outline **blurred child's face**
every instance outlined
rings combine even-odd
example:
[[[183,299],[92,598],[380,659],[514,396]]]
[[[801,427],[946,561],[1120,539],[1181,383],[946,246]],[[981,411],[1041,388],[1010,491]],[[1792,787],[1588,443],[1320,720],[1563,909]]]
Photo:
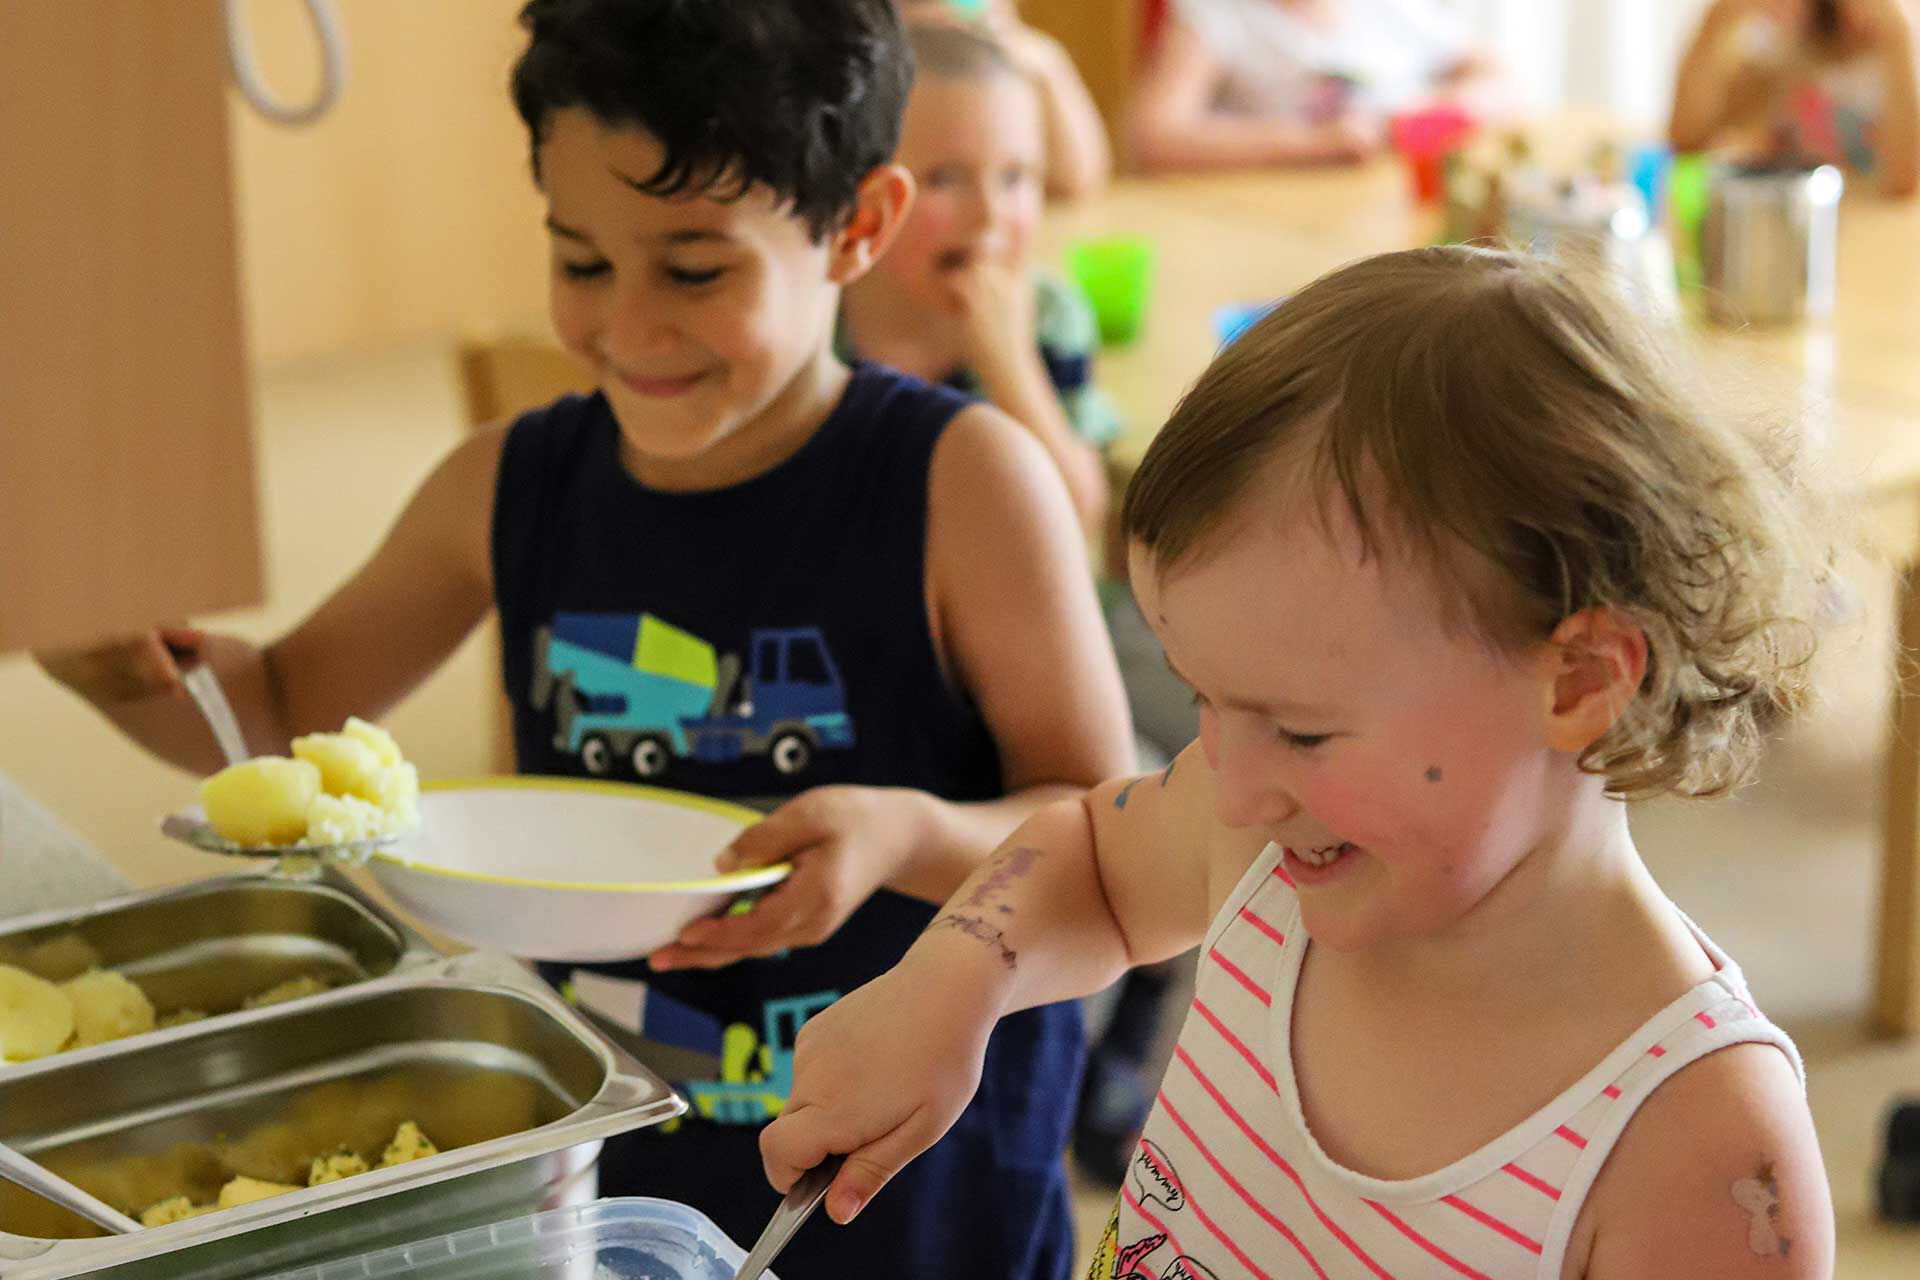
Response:
[[[1042,206],[1041,172],[1043,137],[1038,103],[1030,84],[1011,73],[968,78],[928,76],[915,83],[905,114],[896,160],[913,173],[917,194],[899,236],[874,269],[893,280],[905,294],[931,308],[946,309],[954,275],[984,260],[1024,269]]]
[[[751,428],[798,383],[801,369],[820,354],[837,298],[827,243],[815,243],[804,223],[783,209],[770,193],[757,187],[731,202],[700,195],[666,198],[642,194],[624,179],[647,179],[658,169],[662,148],[641,129],[608,127],[583,109],[554,112],[540,148],[541,185],[547,197],[552,246],[551,313],[563,345],[593,366],[631,450],[666,467],[696,459]]]
[[[1552,798],[1574,783],[1571,763],[1544,744],[1540,666],[1449,631],[1432,584],[1393,555],[1361,562],[1358,537],[1344,511],[1332,517],[1332,541],[1309,510],[1250,513],[1212,549],[1161,578],[1144,549],[1132,551],[1133,587],[1175,670],[1199,694],[1201,742],[1216,776],[1218,816],[1231,827],[1259,829],[1288,852],[1283,863],[1299,890],[1304,920],[1315,940],[1343,951],[1441,934],[1479,903],[1528,853],[1551,839]]]

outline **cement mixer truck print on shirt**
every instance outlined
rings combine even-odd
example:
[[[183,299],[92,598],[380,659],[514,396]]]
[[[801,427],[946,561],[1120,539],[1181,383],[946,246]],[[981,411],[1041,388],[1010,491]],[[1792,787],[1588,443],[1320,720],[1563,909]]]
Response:
[[[553,714],[553,749],[576,758],[591,776],[667,781],[677,759],[718,765],[763,755],[783,777],[804,778],[820,752],[851,748],[855,736],[839,671],[819,628],[752,628],[742,654],[719,654],[714,645],[651,614],[560,613],[535,635],[531,706]]]

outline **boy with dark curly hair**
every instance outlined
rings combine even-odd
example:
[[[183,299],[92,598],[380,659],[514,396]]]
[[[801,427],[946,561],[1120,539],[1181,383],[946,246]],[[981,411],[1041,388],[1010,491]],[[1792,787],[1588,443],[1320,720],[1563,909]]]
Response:
[[[562,399],[466,441],[430,475],[374,558],[300,626],[268,647],[176,629],[83,655],[50,655],[46,664],[143,742],[191,769],[217,768],[163,641],[212,659],[257,752],[354,714],[377,716],[425,678],[492,609],[498,611],[521,772],[635,776],[774,809],[721,856],[725,868],[789,862],[793,873],[747,914],[699,921],[645,963],[556,977],[657,1040],[700,1051],[720,1065],[679,1081],[695,1109],[677,1128],[610,1139],[600,1162],[603,1193],[661,1195],[699,1208],[743,1242],[759,1233],[777,1200],[758,1175],[757,1131],[784,1106],[796,1026],[897,960],[940,903],[1027,814],[1126,768],[1132,737],[1070,504],[1055,470],[1029,434],[994,408],[876,366],[844,364],[830,345],[841,290],[881,255],[912,197],[912,179],[891,161],[912,65],[889,1],[533,0],[521,14],[530,39],[512,77],[553,239],[552,316],[562,341],[598,375],[597,393]],[[1073,1261],[1062,1161],[1082,1046],[1077,1008],[1068,1002],[1022,1014],[995,1036],[978,1103],[888,1208],[849,1231],[816,1222],[781,1255],[786,1280],[836,1280],[881,1269],[917,1277],[1061,1277]],[[583,678],[591,655],[629,664],[648,651],[715,684],[714,724],[697,745]]]

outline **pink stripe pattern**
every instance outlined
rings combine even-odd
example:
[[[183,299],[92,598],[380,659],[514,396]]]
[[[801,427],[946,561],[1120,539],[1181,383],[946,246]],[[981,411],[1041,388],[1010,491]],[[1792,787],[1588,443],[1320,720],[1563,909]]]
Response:
[[[1292,997],[1308,947],[1286,861],[1270,847],[1251,886],[1216,922],[1198,967],[1195,996],[1119,1203],[1121,1269],[1130,1280],[1461,1280],[1537,1280],[1542,1264],[1565,1248],[1591,1178],[1653,1080],[1734,1038],[1763,1041],[1777,1034],[1724,974],[1700,985],[1675,1019],[1649,1022],[1621,1047],[1633,1065],[1557,1097],[1517,1129],[1417,1181],[1382,1182],[1340,1165],[1341,1142],[1320,1147],[1312,1130],[1328,1100],[1302,1091],[1289,1062]],[[1331,1135],[1352,1143],[1362,1135],[1338,1130]]]
[[[1524,1169],[1510,1162],[1503,1166],[1503,1171],[1509,1174],[1526,1185],[1556,1201],[1560,1198],[1561,1194],[1558,1189]]]
[[[1441,1197],[1443,1202],[1458,1210],[1506,1238],[1520,1245],[1536,1255],[1542,1253],[1542,1246],[1536,1241],[1515,1230],[1507,1224],[1452,1194]]]
[[[1276,944],[1284,946],[1286,936],[1278,930],[1249,907],[1245,907],[1239,913],[1240,917],[1252,925]]]
[[[1226,957],[1217,946],[1209,950],[1209,958],[1263,1004],[1271,1005],[1272,995],[1262,988],[1239,967]]]

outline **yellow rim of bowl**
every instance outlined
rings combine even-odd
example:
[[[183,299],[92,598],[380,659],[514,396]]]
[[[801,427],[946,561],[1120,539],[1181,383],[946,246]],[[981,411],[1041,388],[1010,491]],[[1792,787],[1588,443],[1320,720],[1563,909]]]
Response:
[[[376,849],[369,860],[387,863],[407,870],[461,880],[514,887],[613,893],[745,890],[775,883],[791,872],[791,864],[783,863],[745,869],[694,880],[631,882],[582,882],[523,878],[464,870],[409,860],[390,849]],[[422,793],[496,790],[570,791],[630,798],[643,798],[739,821],[743,828],[761,820],[764,815],[748,807],[691,793],[646,785],[564,777],[504,775],[438,779],[421,783]]]

